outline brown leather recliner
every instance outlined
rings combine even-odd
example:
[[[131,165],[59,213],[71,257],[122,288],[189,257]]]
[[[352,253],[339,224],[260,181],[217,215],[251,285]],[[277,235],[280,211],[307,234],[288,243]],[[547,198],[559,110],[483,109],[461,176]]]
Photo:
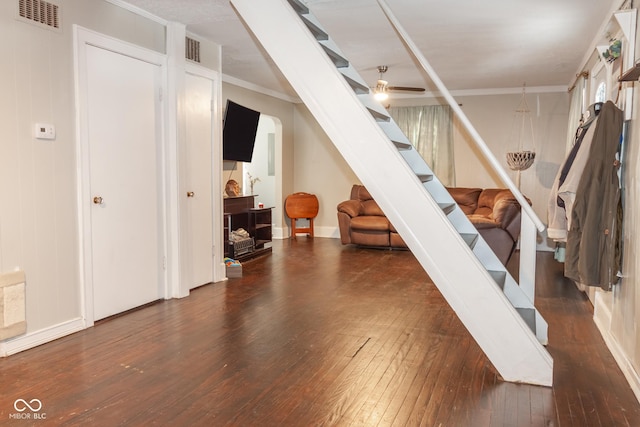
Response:
[[[520,233],[520,205],[508,189],[490,189],[454,187],[447,189],[453,198],[502,263],[506,265],[515,250]],[[338,205],[338,222],[342,244],[352,244],[375,247],[406,248],[405,243],[363,185],[353,185],[351,192],[350,200],[344,201]]]
[[[365,187],[361,185],[352,185],[350,200],[342,202],[338,205],[338,222],[342,244],[353,244],[366,246],[390,248],[406,248],[407,246]]]

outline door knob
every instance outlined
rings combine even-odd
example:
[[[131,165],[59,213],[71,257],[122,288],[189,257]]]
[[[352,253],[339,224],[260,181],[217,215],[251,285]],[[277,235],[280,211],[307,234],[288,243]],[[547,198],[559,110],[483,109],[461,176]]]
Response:
[[[93,198],[93,203],[96,204],[103,204],[103,198],[99,196],[97,196]]]
[[[193,191],[189,191],[188,193],[187,191],[187,197],[194,197],[195,193]]]

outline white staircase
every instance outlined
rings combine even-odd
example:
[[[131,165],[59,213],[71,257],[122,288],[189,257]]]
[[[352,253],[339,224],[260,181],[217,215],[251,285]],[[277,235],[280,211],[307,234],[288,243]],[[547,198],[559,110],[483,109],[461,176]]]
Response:
[[[542,344],[547,344],[547,324],[534,307],[532,300],[507,271],[412,145],[373,95],[369,88],[305,5],[298,0],[229,0],[279,68],[318,122],[393,224],[427,273],[505,381],[552,386],[553,360]]]

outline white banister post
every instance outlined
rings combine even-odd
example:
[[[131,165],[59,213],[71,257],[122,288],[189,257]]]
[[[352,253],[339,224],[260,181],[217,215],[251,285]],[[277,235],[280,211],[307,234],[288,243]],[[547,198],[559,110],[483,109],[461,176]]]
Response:
[[[537,229],[532,220],[528,215],[522,213],[521,218],[520,253],[519,268],[519,284],[522,290],[533,304],[535,295],[535,280],[536,260],[537,238]]]

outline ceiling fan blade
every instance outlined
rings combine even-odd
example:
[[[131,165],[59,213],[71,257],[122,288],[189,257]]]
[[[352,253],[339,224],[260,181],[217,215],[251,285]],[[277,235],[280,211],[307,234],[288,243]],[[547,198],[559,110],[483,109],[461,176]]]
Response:
[[[389,91],[398,91],[417,92],[425,92],[425,88],[412,87],[394,86],[388,86],[387,89]]]

